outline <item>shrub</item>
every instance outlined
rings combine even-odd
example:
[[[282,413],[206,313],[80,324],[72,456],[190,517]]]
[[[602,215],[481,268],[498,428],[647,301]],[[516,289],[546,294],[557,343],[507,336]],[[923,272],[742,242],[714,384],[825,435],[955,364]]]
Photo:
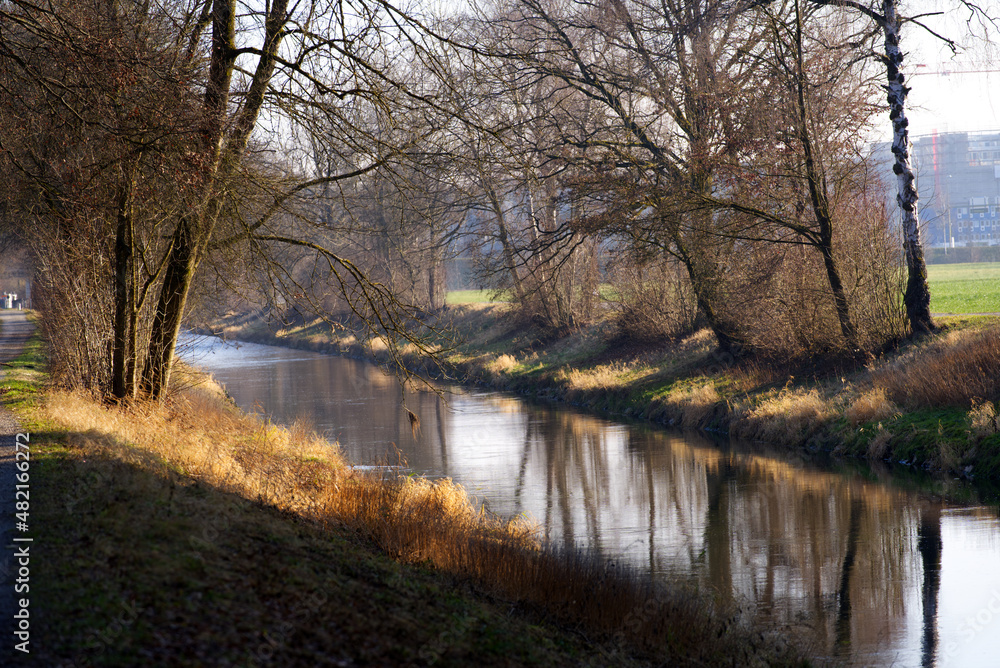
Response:
[[[1000,421],[996,412],[996,408],[992,402],[987,401],[978,404],[974,403],[968,415],[969,419],[971,435],[977,438],[984,438],[994,434],[1000,432]]]
[[[673,339],[693,331],[696,309],[693,295],[688,280],[676,262],[651,262],[643,264],[626,262],[616,268],[611,277],[614,293],[612,301],[617,312],[616,323],[622,339],[638,342],[657,342]]]

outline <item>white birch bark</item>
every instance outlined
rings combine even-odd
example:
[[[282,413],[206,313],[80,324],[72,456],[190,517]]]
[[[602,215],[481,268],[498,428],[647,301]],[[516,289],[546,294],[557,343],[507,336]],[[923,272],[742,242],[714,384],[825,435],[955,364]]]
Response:
[[[905,103],[909,89],[905,85],[905,79],[901,69],[903,58],[899,37],[900,19],[897,10],[897,0],[882,0],[883,19],[882,24],[885,41],[885,64],[887,71],[887,97],[893,129],[892,151],[894,158],[893,171],[897,178],[897,201],[901,212],[904,249],[907,267],[907,284],[904,296],[904,302],[912,332],[918,334],[932,331],[934,327],[929,308],[929,291],[920,233],[918,206],[918,193],[912,168],[910,164],[910,150]]]

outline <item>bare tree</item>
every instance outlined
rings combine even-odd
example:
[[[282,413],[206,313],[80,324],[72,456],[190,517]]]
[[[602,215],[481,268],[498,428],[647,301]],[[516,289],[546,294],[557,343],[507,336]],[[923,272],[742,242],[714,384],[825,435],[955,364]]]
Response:
[[[903,241],[907,270],[907,278],[904,300],[912,334],[919,335],[933,331],[935,327],[930,311],[930,294],[921,240],[918,207],[919,196],[910,157],[909,122],[906,113],[906,100],[909,92],[904,71],[904,53],[901,43],[901,31],[904,26],[911,24],[924,28],[955,49],[954,41],[939,35],[926,26],[921,19],[941,12],[908,17],[903,14],[900,0],[809,0],[812,4],[825,7],[834,7],[859,14],[868,20],[882,34],[883,48],[878,58],[885,68],[886,79],[885,90],[893,130],[892,151],[894,160],[893,171],[897,180],[897,200],[902,219]],[[977,17],[990,24],[995,24],[996,19],[992,17],[977,4],[968,0],[955,0],[954,6],[969,11],[970,19]]]
[[[64,328],[69,338],[60,350],[79,350],[67,376],[101,391],[110,389],[121,399],[134,384],[141,312],[158,273],[157,255],[163,252],[160,224],[182,208],[188,181],[167,176],[185,168],[181,147],[190,122],[193,96],[187,83],[197,71],[177,64],[165,16],[122,4],[96,1],[39,7],[28,3],[9,3],[0,14],[4,32],[0,61],[4,69],[4,136],[0,148],[9,168],[8,206],[22,222],[22,235],[43,271],[36,285],[36,302],[54,305],[45,324],[53,338],[56,329]]]
[[[458,173],[451,181],[455,205],[467,213],[466,245],[476,256],[480,281],[512,296],[518,313],[550,331],[572,328],[590,319],[594,310],[597,275],[595,240],[575,225],[585,214],[582,201],[572,195],[575,164],[571,139],[589,136],[599,122],[600,108],[564,82],[509,58],[497,58],[492,54],[506,37],[526,47],[530,41],[515,31],[511,36],[490,21],[469,22],[465,40],[478,46],[472,55],[457,48],[446,54],[439,68],[451,81],[449,105],[454,111],[447,157]]]
[[[417,340],[407,329],[418,314],[395,298],[390,286],[369,279],[359,266],[325,245],[301,200],[303,194],[326,184],[352,179],[376,169],[405,147],[387,145],[369,126],[355,124],[360,106],[392,126],[391,115],[401,107],[434,103],[418,88],[392,77],[391,61],[420,48],[412,20],[385,3],[286,2],[250,3],[222,0],[162,4],[94,0],[43,7],[24,2],[5,3],[0,12],[5,37],[0,55],[8,72],[4,93],[16,109],[27,110],[40,131],[23,133],[20,145],[8,136],[1,147],[8,165],[22,177],[31,195],[17,203],[26,214],[49,225],[52,233],[38,239],[74,262],[60,265],[86,283],[84,292],[104,309],[85,323],[93,352],[103,350],[108,392],[121,400],[140,392],[157,399],[166,391],[180,327],[194,276],[207,257],[240,251],[273,260],[278,246],[292,246],[306,252],[375,333]],[[341,160],[337,173],[316,174],[294,169],[287,157],[268,159],[296,127],[324,117]],[[285,268],[271,264],[269,275],[283,275]],[[81,295],[62,294],[60,300],[81,299]],[[82,247],[94,249],[89,256],[75,252]]]
[[[868,238],[849,233],[849,227],[858,228],[857,211],[850,207],[852,199],[880,192],[878,179],[871,176],[863,137],[877,110],[872,98],[875,88],[866,75],[863,59],[856,54],[856,47],[844,45],[843,39],[856,40],[857,35],[846,35],[816,8],[796,2],[774,3],[760,9],[768,22],[767,49],[761,55],[758,93],[745,99],[757,109],[756,134],[724,172],[728,187],[717,194],[701,198],[709,205],[727,208],[738,214],[719,233],[748,241],[776,244],[802,244],[818,251],[844,344],[857,355],[864,346],[852,313],[851,293],[860,299],[871,291],[858,293],[845,283],[844,268],[865,252],[860,246],[887,243],[885,232],[873,227]],[[868,267],[871,272],[893,271],[893,265]],[[870,340],[876,347],[886,342]]]

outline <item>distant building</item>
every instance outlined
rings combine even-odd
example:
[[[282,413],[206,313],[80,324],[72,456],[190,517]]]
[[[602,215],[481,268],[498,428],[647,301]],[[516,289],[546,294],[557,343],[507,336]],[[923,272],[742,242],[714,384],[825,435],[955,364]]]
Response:
[[[1000,138],[1000,132],[987,133],[943,133],[917,137],[912,140],[912,154],[920,197],[920,218],[925,230],[925,244],[932,247],[985,246],[1000,245]]]

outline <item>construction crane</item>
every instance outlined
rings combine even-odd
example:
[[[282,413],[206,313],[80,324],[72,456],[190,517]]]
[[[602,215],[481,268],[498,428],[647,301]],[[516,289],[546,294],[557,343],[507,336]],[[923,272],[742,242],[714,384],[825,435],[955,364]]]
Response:
[[[924,64],[915,64],[916,71],[911,72],[911,76],[924,75],[940,75],[944,76],[972,74],[995,73],[1000,72],[1000,69],[980,69],[972,70],[960,69],[952,70],[946,69],[931,71],[924,69],[931,66]],[[936,66],[941,68],[941,65]]]

